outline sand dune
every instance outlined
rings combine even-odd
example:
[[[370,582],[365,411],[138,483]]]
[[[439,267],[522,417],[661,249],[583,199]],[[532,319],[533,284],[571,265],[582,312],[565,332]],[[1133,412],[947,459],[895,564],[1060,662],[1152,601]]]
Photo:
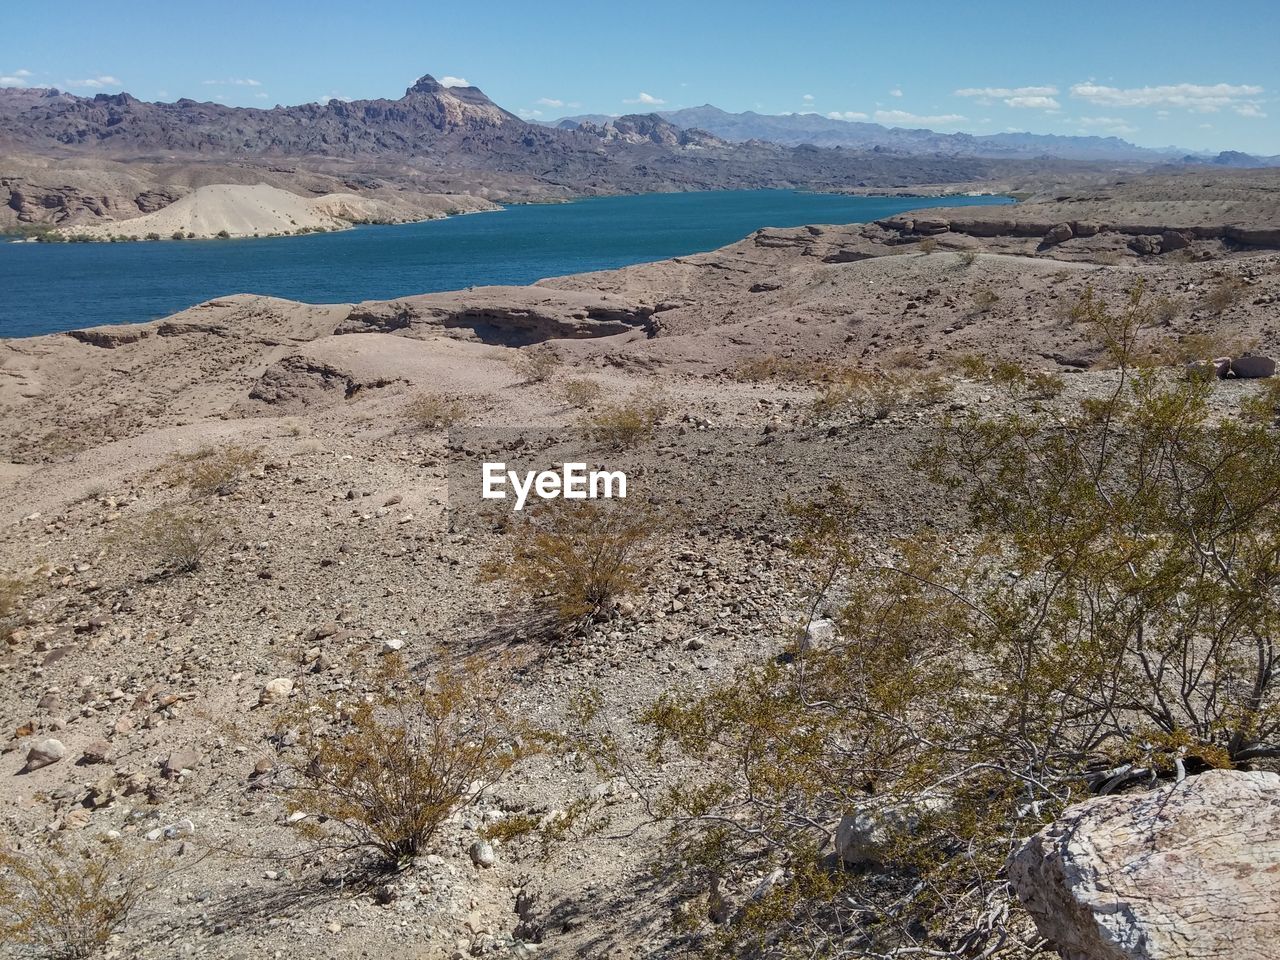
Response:
[[[103,239],[121,236],[133,239],[146,239],[150,234],[166,240],[179,233],[186,237],[206,238],[219,236],[244,237],[294,233],[304,230],[329,230],[346,228],[354,221],[398,222],[439,217],[455,212],[497,209],[494,204],[468,196],[414,195],[400,203],[349,193],[335,193],[309,198],[261,182],[255,185],[219,184],[202,186],[159,210],[127,220],[64,229],[65,234]]]

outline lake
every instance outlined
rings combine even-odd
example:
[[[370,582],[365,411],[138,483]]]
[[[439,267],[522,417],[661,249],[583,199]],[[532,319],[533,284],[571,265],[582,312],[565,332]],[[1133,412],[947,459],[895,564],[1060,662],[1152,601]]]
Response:
[[[236,293],[264,294],[315,303],[381,299],[488,284],[523,284],[547,277],[618,267],[710,250],[742,239],[758,228],[870,221],[915,208],[1013,202],[1001,197],[895,198],[852,197],[792,191],[719,191],[593,198],[565,204],[515,205],[504,210],[413,224],[359,227],[337,233],[257,239],[76,244],[0,243],[0,337],[28,336],[102,324],[144,321],[165,316],[206,300]]]

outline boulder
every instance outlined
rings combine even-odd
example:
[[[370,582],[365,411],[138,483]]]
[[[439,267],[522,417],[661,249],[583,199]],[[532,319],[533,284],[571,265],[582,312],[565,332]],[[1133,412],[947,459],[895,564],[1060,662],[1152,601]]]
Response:
[[[1172,230],[1167,230],[1161,234],[1160,242],[1161,252],[1167,253],[1186,248],[1192,243],[1191,238],[1184,233]]]
[[[1139,255],[1154,255],[1161,252],[1161,242],[1159,237],[1143,234],[1132,238],[1128,243],[1129,248]]]
[[[1074,236],[1073,228],[1070,223],[1063,222],[1056,225],[1044,234],[1041,243],[1041,247],[1048,247],[1056,245],[1070,239]]]
[[[1009,880],[1041,933],[1066,960],[1230,960],[1280,957],[1280,775],[1276,773],[1213,770],[1170,786],[1143,793],[1095,798],[1067,808],[1060,818],[1033,836],[1009,859]]]
[[[99,739],[92,742],[85,747],[82,753],[81,762],[85,764],[99,764],[108,762],[111,754],[111,746],[108,741]]]
[[[38,742],[31,747],[26,758],[25,770],[31,771],[51,765],[58,762],[66,756],[66,748],[62,742],[52,737]]]
[[[1268,378],[1274,376],[1276,372],[1276,360],[1263,356],[1245,356],[1238,358],[1234,358],[1230,364],[1230,373],[1237,378]]]

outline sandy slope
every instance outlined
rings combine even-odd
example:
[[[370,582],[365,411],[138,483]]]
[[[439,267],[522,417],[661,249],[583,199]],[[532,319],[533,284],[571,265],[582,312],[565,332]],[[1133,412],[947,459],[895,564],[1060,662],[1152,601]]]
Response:
[[[469,196],[413,195],[401,203],[349,193],[335,193],[309,198],[263,183],[253,185],[217,184],[203,186],[152,213],[112,223],[68,228],[64,233],[102,239],[120,236],[143,240],[150,233],[169,240],[176,232],[201,238],[225,234],[236,237],[294,233],[306,229],[342,229],[354,221],[393,222],[440,217],[455,212],[495,209],[493,204]]]

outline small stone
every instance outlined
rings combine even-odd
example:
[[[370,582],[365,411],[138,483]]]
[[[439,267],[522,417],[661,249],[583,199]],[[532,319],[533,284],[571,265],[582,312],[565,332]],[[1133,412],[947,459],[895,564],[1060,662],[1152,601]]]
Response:
[[[107,762],[110,756],[111,746],[109,742],[104,740],[95,740],[86,746],[82,754],[81,761],[86,764],[98,764]]]
[[[400,638],[390,638],[384,641],[382,648],[382,653],[394,653],[400,651],[405,645],[405,641]]]
[[[199,750],[192,744],[172,752],[165,761],[162,767],[162,774],[167,778],[174,778],[184,773],[194,770],[201,758]]]
[[[66,754],[66,748],[62,742],[53,738],[40,741],[31,747],[27,755],[25,770],[31,771],[51,765],[63,759]]]
[[[165,827],[163,831],[163,835],[165,839],[179,839],[189,837],[193,835],[195,831],[194,824],[192,820],[188,818],[183,818]]]
[[[262,689],[259,700],[259,705],[266,705],[281,702],[287,699],[293,690],[294,682],[291,678],[280,677],[269,681]]]
[[[496,855],[491,844],[482,840],[476,840],[469,849],[471,859],[476,866],[484,868],[492,868],[496,862]]]

